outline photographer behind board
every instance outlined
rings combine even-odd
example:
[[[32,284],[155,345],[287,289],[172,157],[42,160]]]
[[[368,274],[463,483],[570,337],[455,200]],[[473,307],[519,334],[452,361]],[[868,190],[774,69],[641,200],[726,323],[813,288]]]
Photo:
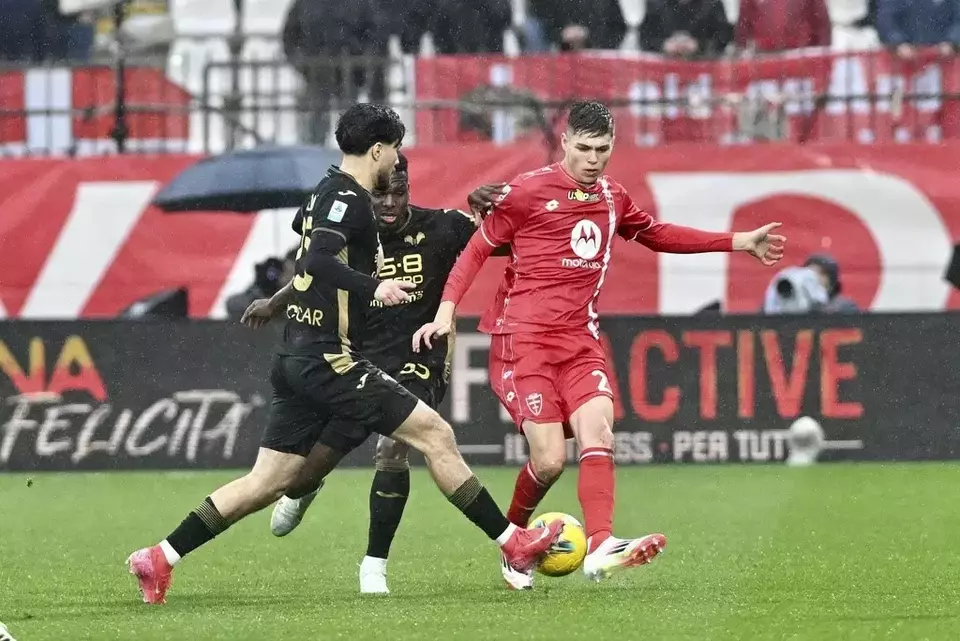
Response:
[[[807,260],[804,266],[814,270],[827,292],[828,300],[821,311],[828,313],[856,313],[860,311],[856,303],[851,299],[841,295],[842,286],[840,278],[839,264],[833,257],[827,254],[813,254]]]
[[[809,257],[802,267],[796,266],[786,268],[777,273],[768,286],[764,298],[763,313],[769,315],[780,315],[822,313],[849,313],[858,311],[856,304],[851,300],[840,295],[841,287],[838,264],[832,257],[825,254],[816,254]]]
[[[232,320],[239,320],[249,305],[255,300],[262,298],[269,298],[290,281],[294,275],[294,266],[297,247],[288,252],[283,260],[275,257],[268,258],[255,266],[254,282],[245,290],[228,297],[225,304],[228,316]]]

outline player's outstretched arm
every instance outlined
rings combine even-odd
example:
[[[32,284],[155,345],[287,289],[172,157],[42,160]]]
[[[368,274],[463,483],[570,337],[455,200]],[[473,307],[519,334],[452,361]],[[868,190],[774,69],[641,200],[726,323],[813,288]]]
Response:
[[[624,202],[625,212],[618,231],[622,237],[642,244],[657,252],[672,253],[697,253],[742,251],[750,254],[768,266],[774,265],[783,257],[786,240],[784,236],[772,233],[782,223],[771,223],[750,232],[712,232],[658,221],[635,205],[628,195],[624,194]]]

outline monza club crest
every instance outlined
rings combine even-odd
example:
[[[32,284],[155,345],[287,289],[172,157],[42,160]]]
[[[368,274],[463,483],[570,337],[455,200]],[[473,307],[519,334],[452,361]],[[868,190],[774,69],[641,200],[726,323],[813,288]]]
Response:
[[[526,398],[526,402],[527,406],[533,414],[535,416],[540,416],[543,406],[542,393],[531,393]]]

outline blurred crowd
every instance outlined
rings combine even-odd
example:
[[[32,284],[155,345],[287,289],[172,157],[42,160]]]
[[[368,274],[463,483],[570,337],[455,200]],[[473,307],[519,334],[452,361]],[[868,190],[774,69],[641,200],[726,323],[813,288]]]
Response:
[[[329,0],[295,0],[288,16],[284,37],[285,50],[290,58],[338,54],[384,54],[388,35],[398,34],[405,52],[418,52],[425,34],[430,34],[436,54],[502,52],[505,31],[516,34],[522,51],[531,52],[621,48],[629,32],[626,7],[639,4],[634,0],[526,0],[521,19],[517,21],[517,0],[409,0],[400,4],[391,0],[355,0],[346,4]],[[940,45],[949,52],[960,42],[960,4],[946,0],[738,0],[735,20],[728,13],[731,3],[720,0],[645,0],[637,35],[641,50],[677,57],[708,57],[729,54],[775,52],[808,47],[830,46],[835,27],[873,33],[879,42],[909,56],[916,45]]]
[[[291,60],[329,55],[386,55],[388,37],[397,35],[405,53],[420,53],[425,37],[436,54],[503,53],[505,32],[515,35],[520,50],[531,53],[593,49],[617,49],[634,37],[634,45],[644,51],[685,58],[768,52],[831,45],[837,29],[872,34],[866,41],[880,42],[903,56],[912,56],[914,46],[938,45],[948,54],[960,43],[960,4],[951,0],[406,0],[400,3],[393,0],[285,0],[276,4],[280,12],[289,6],[283,32],[284,51]],[[0,28],[0,59],[20,62],[84,60],[89,56],[97,33],[109,20],[108,14],[87,12],[62,15],[58,0],[4,0]],[[141,5],[150,11],[167,11],[168,0],[126,0],[133,12]],[[638,24],[626,18],[643,15]]]
[[[31,64],[40,63],[52,65],[90,62],[98,53],[111,56],[115,45],[114,21],[114,8],[110,2],[63,2],[59,0],[0,0],[0,61]],[[122,0],[126,23],[143,16],[169,16],[171,0]],[[65,5],[69,8],[65,11],[61,8]]]

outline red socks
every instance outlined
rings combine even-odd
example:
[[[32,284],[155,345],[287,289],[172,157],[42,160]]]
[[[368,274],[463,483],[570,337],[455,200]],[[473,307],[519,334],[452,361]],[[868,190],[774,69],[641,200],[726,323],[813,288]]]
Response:
[[[585,530],[589,545],[588,552],[592,552],[611,535],[614,506],[614,498],[615,482],[613,450],[607,448],[595,447],[582,450],[579,459],[578,495],[585,521]]]
[[[579,460],[578,495],[585,521],[585,531],[590,545],[589,552],[593,552],[597,547],[611,535],[614,506],[615,479],[613,449],[596,447],[581,451]],[[526,527],[535,510],[551,486],[537,478],[530,463],[527,463],[518,475],[512,500],[507,516],[508,520],[519,527]]]
[[[519,473],[510,507],[507,514],[508,520],[519,527],[525,528],[537,507],[551,486],[537,478],[529,461]]]

